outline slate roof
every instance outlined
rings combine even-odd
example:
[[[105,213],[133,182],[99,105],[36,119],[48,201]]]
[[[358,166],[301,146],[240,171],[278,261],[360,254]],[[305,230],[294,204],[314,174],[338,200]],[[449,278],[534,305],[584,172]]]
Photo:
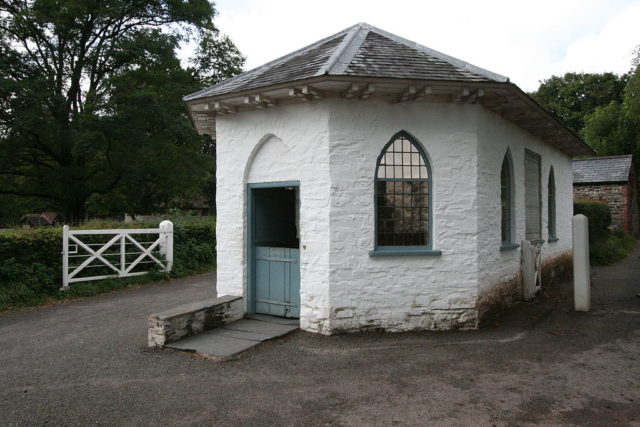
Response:
[[[509,82],[508,78],[472,65],[434,50],[382,30],[365,23],[360,23],[290,54],[195,93],[184,97],[184,101],[227,94],[240,91],[249,90],[325,75],[338,76],[421,79],[466,82]]]
[[[622,156],[598,157],[573,160],[573,182],[576,184],[615,182],[628,182],[630,170],[632,163],[632,155],[624,155]]]

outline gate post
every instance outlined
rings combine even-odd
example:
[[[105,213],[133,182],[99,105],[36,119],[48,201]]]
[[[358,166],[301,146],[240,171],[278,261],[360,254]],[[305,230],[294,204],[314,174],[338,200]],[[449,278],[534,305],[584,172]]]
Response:
[[[574,302],[576,311],[590,311],[590,276],[588,228],[588,218],[582,214],[574,215],[572,222],[573,242],[573,267],[574,289]]]
[[[68,266],[69,246],[69,226],[64,224],[63,228],[62,251],[62,271],[63,281],[62,286],[59,290],[64,290],[68,289],[69,284],[69,280],[68,276],[69,276]]]
[[[160,245],[160,252],[165,255],[166,261],[166,272],[170,272],[172,268],[173,262],[173,223],[168,220],[163,220],[159,226],[160,230],[163,235]]]

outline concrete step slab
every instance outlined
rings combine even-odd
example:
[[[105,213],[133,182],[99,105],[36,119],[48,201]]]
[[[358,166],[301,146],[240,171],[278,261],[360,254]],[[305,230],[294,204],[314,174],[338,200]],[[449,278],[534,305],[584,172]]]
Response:
[[[218,330],[220,335],[234,338],[245,339],[259,342],[274,338],[272,334],[259,333],[241,330],[222,328]]]
[[[168,344],[165,347],[176,349],[195,352],[201,354],[209,355],[223,358],[232,357],[241,353],[257,345],[261,341],[250,340],[226,336],[220,333],[220,330],[212,330]]]
[[[289,318],[285,324],[273,323],[269,316],[263,316],[261,320],[245,319],[230,323],[218,328],[164,345],[169,348],[195,352],[200,354],[222,358],[232,358],[264,341],[284,335],[298,328],[300,324],[296,321],[292,323]]]

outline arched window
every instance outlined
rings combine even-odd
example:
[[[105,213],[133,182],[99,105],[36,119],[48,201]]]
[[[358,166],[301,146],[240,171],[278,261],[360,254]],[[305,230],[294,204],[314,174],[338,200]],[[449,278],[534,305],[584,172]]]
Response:
[[[512,183],[511,160],[508,150],[502,162],[500,183],[501,187],[501,236],[502,246],[505,247],[513,244],[513,234],[512,230],[513,208]]]
[[[404,247],[408,250],[423,249],[430,249],[432,241],[431,230],[431,173],[429,163],[424,151],[416,140],[405,132],[399,132],[385,146],[378,158],[375,176],[376,230],[376,249],[386,249]]]
[[[551,166],[548,179],[548,240],[551,241],[557,240],[556,229],[556,194],[555,183],[554,170]]]

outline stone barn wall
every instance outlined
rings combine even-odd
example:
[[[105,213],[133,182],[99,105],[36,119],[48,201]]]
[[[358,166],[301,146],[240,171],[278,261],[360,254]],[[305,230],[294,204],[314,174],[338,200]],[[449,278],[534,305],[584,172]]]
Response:
[[[574,199],[591,199],[606,202],[610,208],[612,220],[610,228],[614,230],[626,230],[632,232],[631,228],[632,224],[629,222],[630,206],[629,184],[625,183],[603,183],[601,184],[575,184],[573,188]]]

